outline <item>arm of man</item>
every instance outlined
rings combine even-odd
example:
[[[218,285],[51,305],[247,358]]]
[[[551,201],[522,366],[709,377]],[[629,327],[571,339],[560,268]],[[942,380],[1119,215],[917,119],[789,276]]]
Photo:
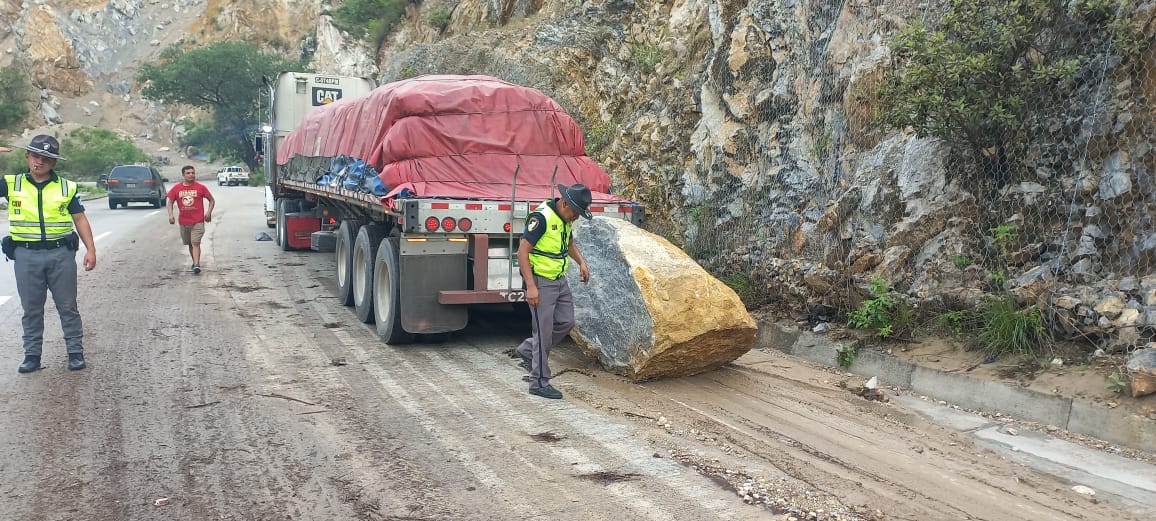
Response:
[[[176,204],[177,192],[177,188],[178,187],[174,186],[168,191],[167,196],[168,203],[167,207],[168,213],[168,217],[170,224],[175,224],[176,221],[174,215],[174,208]]]
[[[568,255],[578,263],[580,271],[580,278],[583,283],[587,283],[589,281],[590,275],[587,264],[584,258],[581,254],[575,242],[571,239],[568,250]]]
[[[537,307],[539,300],[539,292],[534,277],[529,255],[535,244],[542,236],[545,230],[545,217],[539,212],[533,212],[527,217],[526,226],[518,251],[519,269],[526,287],[526,302],[533,307]]]
[[[524,238],[520,242],[518,253],[519,269],[526,287],[526,302],[533,307],[537,307],[539,300],[539,294],[533,274],[533,270],[529,258],[529,254],[534,245],[528,240]]]
[[[74,223],[75,228],[85,246],[86,250],[83,261],[83,266],[86,271],[90,271],[94,269],[96,264],[96,257],[94,237],[90,223],[84,211],[72,214],[72,218]]]
[[[205,222],[212,222],[212,213],[215,206],[215,200],[210,191],[205,187],[203,197],[209,201],[209,204],[206,210]]]

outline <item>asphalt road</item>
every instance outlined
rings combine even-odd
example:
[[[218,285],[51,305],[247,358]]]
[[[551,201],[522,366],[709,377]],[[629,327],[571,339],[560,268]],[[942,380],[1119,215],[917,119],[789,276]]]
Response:
[[[98,244],[98,267],[79,276],[89,370],[69,373],[55,312],[46,317],[45,370],[19,376],[21,315],[8,268],[0,279],[0,383],[0,520],[568,520],[831,519],[990,520],[1151,519],[1127,501],[1081,494],[1060,473],[1036,470],[899,404],[868,401],[837,385],[844,375],[773,351],[754,351],[728,367],[695,377],[635,384],[601,371],[569,345],[556,351],[556,383],[566,398],[555,402],[528,395],[520,371],[506,353],[528,332],[526,323],[510,312],[473,312],[470,327],[441,345],[386,346],[335,299],[331,254],[284,251],[256,237],[265,232],[261,188],[210,186],[219,204],[206,235],[202,275],[191,275],[186,251],[163,212],[142,206],[111,211],[99,203],[88,205]]]

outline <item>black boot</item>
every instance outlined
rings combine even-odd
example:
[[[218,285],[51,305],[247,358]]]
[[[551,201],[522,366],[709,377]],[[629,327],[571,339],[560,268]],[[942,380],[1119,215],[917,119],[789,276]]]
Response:
[[[68,356],[68,369],[72,371],[80,370],[85,369],[86,365],[84,357],[82,353],[70,353]]]
[[[28,373],[41,369],[40,360],[41,356],[25,356],[24,360],[18,368],[18,373]]]

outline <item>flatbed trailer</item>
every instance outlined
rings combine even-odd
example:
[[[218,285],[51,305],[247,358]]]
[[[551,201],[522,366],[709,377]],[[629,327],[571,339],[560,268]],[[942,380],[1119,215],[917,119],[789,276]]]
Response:
[[[335,276],[339,302],[353,307],[358,320],[375,323],[382,340],[391,344],[437,340],[467,326],[470,306],[515,304],[526,300],[516,254],[526,216],[539,204],[553,196],[556,183],[589,180],[601,184],[604,174],[589,158],[560,154],[551,172],[543,176],[542,155],[523,156],[504,174],[488,168],[482,173],[467,155],[449,155],[433,160],[421,154],[416,161],[434,161],[433,165],[404,165],[420,173],[407,183],[389,175],[390,165],[373,159],[375,152],[392,147],[404,154],[411,148],[388,143],[374,149],[358,148],[323,130],[302,141],[301,134],[286,132],[276,138],[277,114],[272,114],[272,126],[261,141],[265,148],[266,172],[274,207],[272,211],[277,243],[285,250],[305,249],[335,253]],[[388,134],[392,129],[374,116],[366,116],[367,106],[386,113],[395,107],[352,100],[333,111],[360,111],[352,124],[324,120],[332,114],[303,117],[295,125],[315,131],[319,120],[357,138],[373,132]],[[378,175],[399,185],[386,195],[361,186],[351,188],[332,182],[333,157],[362,161],[385,173]],[[642,226],[645,215],[642,205],[598,191],[589,210],[596,216],[625,219]],[[542,93],[484,77],[439,77],[458,86],[475,81],[488,87],[496,81],[502,96],[533,96],[539,107]],[[301,89],[298,82],[278,82],[272,85],[291,85],[293,90],[271,88],[271,97],[281,101],[311,89]],[[455,190],[459,177],[485,178],[485,189]],[[569,117],[551,113],[547,119],[561,121],[565,132],[581,132]],[[443,187],[430,172],[455,171]],[[534,176],[521,170],[520,160],[538,164]],[[332,84],[351,84],[355,79],[341,77],[325,80]],[[411,86],[390,84],[378,88],[404,92]],[[305,114],[299,104],[314,101],[310,98],[300,98],[293,114]],[[476,114],[450,113],[453,118],[469,117],[477,127]],[[454,138],[438,135],[433,140],[469,140],[470,136]],[[414,125],[405,114],[395,126]],[[518,132],[520,122],[505,129]],[[558,163],[569,169],[560,175]],[[321,142],[328,140],[330,147],[324,151]],[[364,103],[366,107],[350,108],[354,103]],[[296,148],[293,154],[277,148]],[[509,195],[494,192],[504,187]],[[429,91],[429,83],[418,86]]]

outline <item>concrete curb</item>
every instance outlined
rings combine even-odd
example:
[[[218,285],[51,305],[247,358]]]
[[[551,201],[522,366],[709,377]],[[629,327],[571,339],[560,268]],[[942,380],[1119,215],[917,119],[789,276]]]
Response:
[[[847,371],[866,377],[877,376],[880,383],[909,389],[913,392],[967,408],[1000,413],[1019,419],[1057,426],[1071,432],[1087,435],[1112,443],[1156,453],[1156,421],[1136,415],[1068,398],[1044,394],[1017,386],[923,367],[874,350],[865,349],[860,351]],[[838,350],[848,345],[813,333],[770,322],[760,322],[756,346],[776,349],[816,363],[834,366]]]

